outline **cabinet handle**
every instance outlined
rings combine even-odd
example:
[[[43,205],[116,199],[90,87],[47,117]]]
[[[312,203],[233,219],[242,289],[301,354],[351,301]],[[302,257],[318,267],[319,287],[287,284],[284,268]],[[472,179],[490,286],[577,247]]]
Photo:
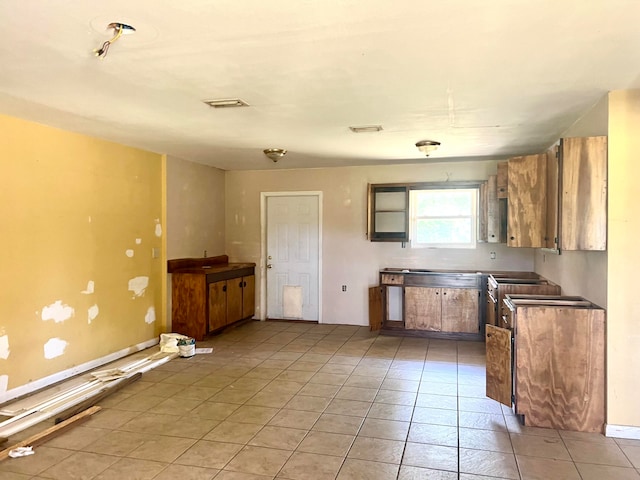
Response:
[[[446,295],[446,292],[443,292],[443,295]]]
[[[243,283],[241,280],[239,283],[239,287],[242,288],[243,287]]]
[[[225,292],[227,291],[227,287],[225,284],[222,288],[222,291]]]
[[[247,286],[246,280],[245,282],[244,280],[242,287],[243,285],[243,288]]]
[[[488,338],[489,338],[493,335],[491,333],[487,333],[486,336]]]
[[[435,292],[436,295],[439,295],[439,292]]]
[[[510,237],[511,240],[515,240],[515,237],[513,236]]]

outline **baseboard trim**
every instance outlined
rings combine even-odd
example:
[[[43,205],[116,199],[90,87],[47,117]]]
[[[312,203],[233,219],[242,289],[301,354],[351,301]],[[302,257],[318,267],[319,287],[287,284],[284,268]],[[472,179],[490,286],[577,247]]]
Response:
[[[49,386],[77,375],[101,366],[129,355],[153,346],[159,343],[159,338],[156,337],[99,358],[71,368],[28,383],[24,385],[5,391],[0,397],[0,405]]]
[[[636,426],[614,425],[607,424],[605,430],[605,436],[610,437],[614,437],[619,438],[640,440],[640,427]]]

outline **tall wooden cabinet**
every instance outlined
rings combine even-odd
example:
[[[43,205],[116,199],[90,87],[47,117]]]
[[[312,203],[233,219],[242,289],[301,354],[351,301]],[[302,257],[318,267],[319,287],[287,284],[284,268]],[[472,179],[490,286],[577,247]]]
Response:
[[[546,224],[546,196],[547,192],[546,185],[547,153],[537,155],[531,155],[511,158],[508,162],[508,211],[507,244],[511,247],[526,247],[539,248],[545,246]]]
[[[506,321],[514,328],[504,328],[491,325],[486,325],[486,392],[487,396],[514,408],[515,413],[520,415],[526,425],[541,427],[590,432],[602,432],[604,427],[605,404],[605,313],[603,309],[580,297],[520,295],[508,295],[505,301],[510,318]]]

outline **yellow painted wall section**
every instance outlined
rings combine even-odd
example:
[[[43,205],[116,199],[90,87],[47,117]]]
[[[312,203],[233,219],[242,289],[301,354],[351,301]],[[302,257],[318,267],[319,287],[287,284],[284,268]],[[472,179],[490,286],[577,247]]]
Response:
[[[0,167],[3,182],[0,191],[0,249],[2,253],[0,280],[0,393],[157,337],[163,325],[163,282],[166,276],[162,261],[163,210],[162,155],[155,154],[5,116],[0,116]],[[157,249],[158,258],[152,258],[152,249]]]
[[[640,90],[612,91],[609,96],[608,207],[608,259],[607,372],[608,378],[607,421],[608,425],[640,426],[640,410],[638,406],[640,359],[640,304],[637,299],[638,271],[640,267],[640,250],[637,245],[640,234],[640,216],[637,211],[640,171],[638,156],[640,149]]]

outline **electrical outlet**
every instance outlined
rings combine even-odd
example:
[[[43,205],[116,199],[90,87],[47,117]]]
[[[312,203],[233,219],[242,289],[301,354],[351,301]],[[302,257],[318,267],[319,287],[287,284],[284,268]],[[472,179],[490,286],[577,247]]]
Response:
[[[341,290],[342,288],[342,292],[346,292],[347,291],[347,287],[346,285],[342,285]]]
[[[495,258],[496,260],[496,252],[490,252],[490,259],[494,260]]]

